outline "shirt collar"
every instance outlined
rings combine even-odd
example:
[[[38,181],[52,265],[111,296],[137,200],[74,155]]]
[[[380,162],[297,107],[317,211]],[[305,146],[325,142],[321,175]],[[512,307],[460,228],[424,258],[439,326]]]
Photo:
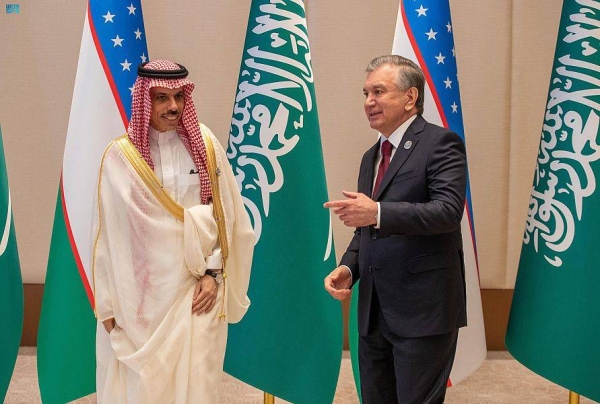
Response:
[[[395,150],[399,146],[405,133],[408,128],[416,118],[418,114],[415,114],[402,124],[387,138],[383,134],[379,133],[380,144],[387,140],[391,142]]]
[[[149,125],[148,129],[149,141],[155,144],[161,144],[166,142],[170,142],[175,136],[178,136],[176,130],[172,130],[164,132],[160,132]]]

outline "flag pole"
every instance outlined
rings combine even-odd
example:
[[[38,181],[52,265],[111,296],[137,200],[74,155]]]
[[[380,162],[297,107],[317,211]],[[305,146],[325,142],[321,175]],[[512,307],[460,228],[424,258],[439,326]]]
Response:
[[[264,404],[274,404],[275,402],[275,397],[272,395],[268,393],[264,392]]]
[[[580,402],[580,395],[572,391],[569,391],[569,404],[579,404]],[[265,402],[266,404],[266,401]]]

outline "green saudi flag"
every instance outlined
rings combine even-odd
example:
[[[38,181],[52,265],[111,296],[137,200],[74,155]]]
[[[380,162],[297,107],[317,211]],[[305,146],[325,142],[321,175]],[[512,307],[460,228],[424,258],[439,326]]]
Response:
[[[597,188],[596,174],[600,174],[600,147],[598,140],[600,124],[600,45],[597,32],[600,22],[600,2],[587,0],[564,0],[548,98],[527,218],[519,269],[506,339],[506,345],[515,358],[535,372],[568,389],[600,402],[600,249],[596,244],[600,227],[600,192]]]
[[[4,402],[17,357],[21,337],[23,321],[23,290],[17,245],[12,217],[11,201],[2,140],[2,132],[0,127],[0,309],[1,329],[0,336],[0,402]]]
[[[61,181],[55,214],[41,314],[38,332],[38,355],[37,362],[40,391],[44,403],[65,403],[95,392],[95,346],[96,320],[81,279],[76,259],[69,241],[70,237],[65,220],[63,182]]]
[[[303,1],[274,2],[269,0],[252,0],[227,151],[256,234],[256,242],[249,293],[252,303],[247,314],[241,322],[230,327],[225,366],[227,372],[243,381],[277,397],[296,403],[331,403],[335,392],[341,358],[342,344],[341,305],[327,294],[323,286],[323,279],[336,265],[329,212],[323,208],[327,193],[310,49]]]

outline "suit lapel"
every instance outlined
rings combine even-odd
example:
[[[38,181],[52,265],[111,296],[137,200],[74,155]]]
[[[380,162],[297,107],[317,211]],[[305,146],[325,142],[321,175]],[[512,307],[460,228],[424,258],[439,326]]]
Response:
[[[365,157],[365,169],[362,176],[362,181],[360,181],[359,187],[358,191],[363,193],[369,196],[371,195],[374,183],[374,169],[375,163],[377,158],[380,145],[379,140],[378,140],[375,145],[370,148],[367,153]]]
[[[380,185],[377,193],[374,198],[374,200],[378,200],[383,192],[390,183],[400,169],[404,164],[416,146],[419,140],[417,135],[423,131],[426,121],[419,115],[408,128],[403,137],[393,157]],[[411,145],[408,148],[407,145]]]

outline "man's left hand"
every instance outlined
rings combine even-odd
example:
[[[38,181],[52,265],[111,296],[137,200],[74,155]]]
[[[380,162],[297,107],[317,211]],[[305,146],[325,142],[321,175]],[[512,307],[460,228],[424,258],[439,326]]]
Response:
[[[324,208],[332,208],[332,212],[338,215],[340,220],[342,220],[346,226],[353,227],[359,227],[372,225],[377,223],[377,214],[378,212],[377,203],[363,193],[359,193],[343,191],[343,195],[349,199],[333,201],[329,201],[324,204]]]
[[[207,313],[215,306],[218,290],[218,286],[214,278],[209,275],[204,275],[198,279],[193,298],[192,307],[192,314],[196,314],[199,315],[203,313]]]

